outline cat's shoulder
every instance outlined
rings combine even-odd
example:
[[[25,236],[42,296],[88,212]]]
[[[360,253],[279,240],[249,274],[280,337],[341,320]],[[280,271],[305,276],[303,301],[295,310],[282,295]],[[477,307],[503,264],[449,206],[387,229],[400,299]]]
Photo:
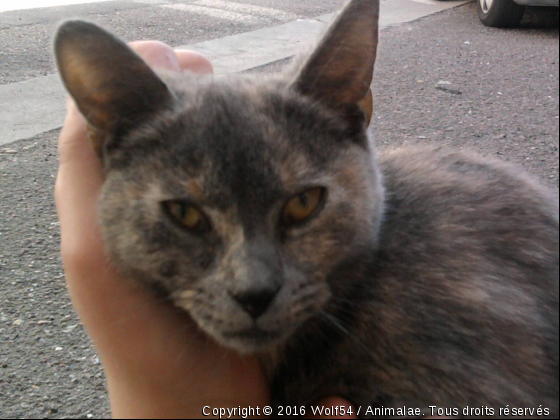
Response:
[[[551,188],[546,186],[522,167],[496,158],[483,156],[475,152],[467,150],[455,150],[443,147],[417,146],[404,146],[385,149],[379,152],[379,161],[389,193],[398,196],[404,200],[428,199],[433,203],[456,205],[461,203],[465,205],[484,205],[490,208],[494,205],[500,207],[513,204],[524,206],[545,206],[551,213],[558,212],[558,194]]]
[[[556,252],[558,245],[559,207],[557,192],[541,183],[538,179],[519,166],[494,158],[485,157],[473,152],[429,147],[403,147],[383,150],[378,154],[386,188],[386,206],[385,229],[406,242],[411,242],[411,234],[426,241],[445,241],[463,246],[469,243],[473,245],[483,243],[506,242],[534,250],[544,248]]]

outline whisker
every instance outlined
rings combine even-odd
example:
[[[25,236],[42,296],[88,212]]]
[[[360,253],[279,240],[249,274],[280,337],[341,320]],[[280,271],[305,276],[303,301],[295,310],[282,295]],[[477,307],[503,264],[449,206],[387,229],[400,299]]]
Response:
[[[357,334],[351,334],[334,315],[328,313],[322,310],[318,312],[321,315],[334,326],[346,335],[350,340],[359,345],[362,349],[368,353],[371,351],[365,342],[358,338]]]
[[[319,313],[327,320],[333,325],[336,327],[346,335],[350,337],[351,336],[349,331],[345,328],[344,327],[336,317],[321,310]]]

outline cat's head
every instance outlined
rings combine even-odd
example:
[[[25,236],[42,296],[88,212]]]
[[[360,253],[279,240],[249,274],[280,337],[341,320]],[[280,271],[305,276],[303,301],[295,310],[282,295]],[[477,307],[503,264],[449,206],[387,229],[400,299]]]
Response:
[[[186,310],[200,327],[221,343],[245,353],[263,351],[284,341],[310,318],[325,315],[327,301],[340,294],[352,279],[334,275],[336,268],[376,242],[383,205],[383,189],[366,129],[371,113],[371,86],[378,39],[379,0],[351,0],[312,55],[295,71],[272,77],[241,75],[224,77],[198,76],[191,74],[156,74],[122,42],[95,25],[75,20],[62,25],[55,40],[55,51],[63,81],[96,136],[106,171],[106,180],[100,206],[100,216],[104,237],[111,257],[123,272],[164,290],[176,305]]]

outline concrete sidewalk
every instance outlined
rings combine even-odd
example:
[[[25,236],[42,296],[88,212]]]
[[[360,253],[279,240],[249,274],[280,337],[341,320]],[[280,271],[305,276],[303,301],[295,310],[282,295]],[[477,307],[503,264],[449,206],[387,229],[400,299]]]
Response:
[[[311,19],[299,19],[286,24],[222,38],[193,45],[180,47],[201,52],[210,58],[214,64],[217,74],[241,72],[291,57],[300,50],[311,43],[322,33],[329,22],[334,18],[335,14],[330,14]],[[61,127],[64,120],[65,110],[65,92],[57,75],[52,75],[12,84],[0,86],[0,146]],[[429,0],[392,0],[382,3],[381,26],[386,27],[413,21],[467,3],[467,1],[454,1],[440,2]],[[167,4],[159,7],[169,7]]]

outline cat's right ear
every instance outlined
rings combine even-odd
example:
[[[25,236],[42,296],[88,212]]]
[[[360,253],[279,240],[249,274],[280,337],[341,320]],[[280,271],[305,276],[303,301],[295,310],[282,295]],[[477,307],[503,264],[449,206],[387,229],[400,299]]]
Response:
[[[64,84],[82,114],[90,125],[97,131],[118,136],[137,126],[148,117],[172,102],[172,95],[165,84],[154,72],[130,47],[113,35],[94,24],[80,20],[64,22],[59,28],[55,36],[54,46],[57,64]]]

